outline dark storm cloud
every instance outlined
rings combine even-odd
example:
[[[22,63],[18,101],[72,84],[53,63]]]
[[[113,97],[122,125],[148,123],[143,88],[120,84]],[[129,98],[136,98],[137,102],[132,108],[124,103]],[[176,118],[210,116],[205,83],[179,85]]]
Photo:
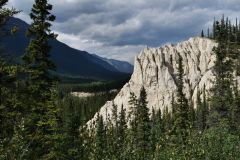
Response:
[[[121,52],[132,53],[147,45],[150,46],[158,46],[163,43],[170,42],[176,42],[199,34],[203,28],[206,31],[208,27],[211,27],[211,24],[214,17],[220,18],[224,14],[234,19],[240,15],[240,5],[239,0],[131,0],[133,1],[125,0],[49,0],[54,6],[53,13],[58,17],[52,28],[60,34],[60,40],[61,40],[76,48],[83,49],[100,53],[105,56],[116,57],[118,51]],[[33,0],[9,0],[10,4],[24,11],[20,17],[27,19],[25,15],[29,13]]]

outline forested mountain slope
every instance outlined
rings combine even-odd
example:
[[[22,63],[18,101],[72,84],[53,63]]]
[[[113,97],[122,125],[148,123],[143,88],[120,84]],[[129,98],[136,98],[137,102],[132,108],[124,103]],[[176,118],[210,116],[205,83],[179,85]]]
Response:
[[[117,69],[112,65],[101,58],[95,56],[85,51],[82,51],[72,48],[65,44],[57,40],[50,40],[50,44],[52,48],[50,55],[57,68],[57,72],[69,76],[82,77],[86,78],[106,80],[115,79],[121,78],[129,75],[129,74],[123,73]],[[1,38],[1,43],[8,52],[15,60],[19,61],[20,57],[25,53],[25,49],[29,43],[29,39],[26,36],[26,31],[29,26],[26,22],[16,18],[11,18],[5,27],[6,30],[9,30],[10,27],[15,26],[17,27],[17,31],[12,37],[12,35]],[[124,63],[126,62],[121,62]]]

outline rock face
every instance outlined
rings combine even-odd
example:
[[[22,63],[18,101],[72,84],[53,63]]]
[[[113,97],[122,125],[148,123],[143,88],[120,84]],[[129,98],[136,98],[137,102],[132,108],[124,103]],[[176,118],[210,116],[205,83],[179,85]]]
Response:
[[[172,95],[176,93],[176,82],[178,55],[179,54],[183,57],[184,73],[184,92],[187,98],[192,100],[194,104],[196,104],[197,90],[203,91],[204,85],[206,86],[207,95],[209,89],[212,86],[211,83],[214,78],[212,73],[212,69],[214,65],[215,56],[212,50],[218,44],[214,41],[206,38],[194,37],[196,38],[191,38],[187,41],[181,42],[176,45],[168,44],[163,46],[159,48],[147,48],[142,51],[135,59],[134,71],[132,76],[130,80],[122,89],[113,101],[109,101],[101,108],[99,112],[103,117],[106,121],[107,116],[111,117],[112,111],[112,106],[114,102],[118,107],[119,112],[122,104],[128,114],[130,107],[128,103],[130,95],[130,92],[134,92],[138,97],[141,87],[144,86],[145,87],[147,94],[148,105],[149,109],[154,108],[155,110],[159,109],[163,110],[167,106],[171,111],[171,105]],[[96,119],[97,115],[89,122],[90,123]]]

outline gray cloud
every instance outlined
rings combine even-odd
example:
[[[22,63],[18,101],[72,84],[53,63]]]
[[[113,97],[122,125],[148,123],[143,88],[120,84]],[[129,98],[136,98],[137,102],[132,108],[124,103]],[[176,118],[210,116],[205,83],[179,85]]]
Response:
[[[81,49],[107,57],[115,58],[125,60],[132,61],[134,56],[146,45],[155,47],[167,42],[177,42],[184,39],[187,39],[191,36],[199,35],[201,29],[207,30],[208,27],[212,25],[213,16],[219,18],[223,13],[233,19],[239,16],[240,12],[240,5],[239,0],[229,0],[225,1],[221,0],[136,0],[132,1],[126,0],[56,0],[50,0],[50,3],[54,5],[53,13],[58,17],[54,24],[53,29],[60,34],[58,39],[75,48]],[[9,0],[9,6],[13,6],[24,11],[18,16],[21,18],[30,22],[29,18],[27,18],[27,14],[29,14],[33,0]]]

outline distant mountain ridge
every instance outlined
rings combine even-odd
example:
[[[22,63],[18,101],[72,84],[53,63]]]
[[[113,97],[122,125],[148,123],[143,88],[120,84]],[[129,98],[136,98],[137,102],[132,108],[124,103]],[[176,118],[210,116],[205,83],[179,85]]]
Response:
[[[94,56],[101,59],[105,61],[112,66],[117,70],[121,72],[126,73],[132,74],[133,73],[133,69],[134,69],[133,65],[125,61],[121,61],[113,59],[109,59],[102,57],[99,56],[95,54],[93,54]]]
[[[52,46],[51,53],[51,58],[55,64],[57,68],[57,73],[73,77],[81,77],[94,79],[105,80],[121,79],[122,78],[128,76],[130,72],[124,73],[120,70],[121,66],[118,68],[106,61],[102,58],[98,56],[92,55],[85,51],[81,51],[70,47],[63,43],[57,40],[50,40],[50,45]],[[25,36],[26,31],[29,26],[27,23],[17,18],[11,18],[8,22],[5,28],[8,29],[13,26],[18,26],[18,32],[12,36],[8,36],[4,37],[0,40],[0,44],[3,45],[4,49],[12,56],[17,57],[18,60],[25,52],[25,50],[30,40]],[[126,62],[119,62],[125,65]]]

